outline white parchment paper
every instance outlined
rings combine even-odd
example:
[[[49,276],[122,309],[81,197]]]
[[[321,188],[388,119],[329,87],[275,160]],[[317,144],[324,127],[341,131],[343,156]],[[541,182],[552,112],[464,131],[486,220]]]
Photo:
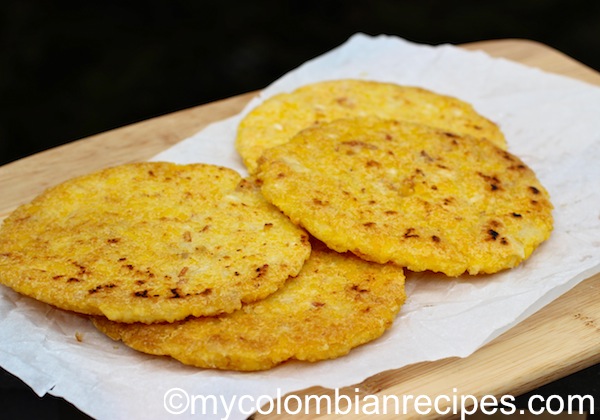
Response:
[[[255,399],[263,395],[274,396],[316,385],[332,388],[355,384],[374,374],[417,362],[470,354],[600,269],[600,89],[591,85],[448,45],[434,47],[414,44],[395,37],[356,35],[339,47],[304,64],[267,87],[240,115],[215,123],[157,156],[155,160],[216,163],[246,173],[233,146],[236,127],[242,115],[268,96],[314,81],[352,77],[420,86],[469,101],[481,113],[500,124],[508,140],[509,150],[522,158],[534,170],[551,195],[555,208],[555,232],[522,266],[495,275],[451,280],[430,274],[410,274],[407,283],[408,300],[391,330],[378,340],[354,350],[346,357],[314,364],[289,363],[263,373],[222,372],[188,367],[170,359],[143,355],[103,336],[83,317],[67,313],[19,295],[4,287],[0,288],[0,365],[26,382],[39,396],[48,393],[66,398],[84,412],[101,419],[224,418],[247,418],[252,399],[226,409],[222,406],[245,396]],[[201,400],[191,401],[192,396],[215,396],[219,411],[213,414],[212,400],[207,401],[208,415],[200,416]],[[181,414],[169,414],[164,402],[172,403],[170,410]]]

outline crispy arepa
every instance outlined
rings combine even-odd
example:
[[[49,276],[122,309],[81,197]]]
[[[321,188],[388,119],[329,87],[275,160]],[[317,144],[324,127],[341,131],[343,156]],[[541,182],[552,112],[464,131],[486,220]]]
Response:
[[[144,322],[175,321],[186,317],[227,313],[240,308],[242,304],[264,298],[282,286],[289,277],[297,274],[310,253],[308,235],[263,198],[256,186],[231,169],[205,164],[186,165],[158,162],[122,165],[72,179],[47,190],[31,202],[18,208],[5,220],[0,230],[0,282],[23,294],[64,309],[92,315],[102,315],[121,322]]]
[[[463,274],[492,273],[515,266],[528,257],[537,246],[549,237],[553,223],[549,196],[532,171],[517,157],[486,140],[435,129],[428,126],[398,121],[367,117],[338,120],[302,131],[289,142],[269,149],[263,154],[257,174],[264,196],[297,223],[337,252],[350,251],[368,260],[382,263],[393,262],[415,271],[431,270],[453,276]]]
[[[250,173],[255,172],[258,159],[264,150],[286,142],[302,129],[337,119],[373,115],[383,118],[403,120],[426,124],[459,134],[467,134],[490,140],[500,147],[506,149],[506,142],[503,134],[496,124],[478,113],[471,104],[450,96],[439,94],[419,87],[405,86],[390,83],[353,79],[342,79],[305,85],[292,92],[279,94],[267,99],[252,110],[244,117],[239,126],[236,141],[236,148]]]
[[[154,355],[168,355],[184,363],[198,367],[245,371],[265,370],[291,359],[311,362],[343,356],[353,348],[380,337],[392,324],[405,299],[403,269],[393,265],[384,265],[367,262],[349,253],[339,254],[315,243],[311,255],[299,275],[273,294],[261,301],[245,305],[239,310],[223,316],[192,318],[177,323],[145,324],[120,324],[100,317],[93,318],[95,326],[114,340],[121,340],[127,345],[137,350]]]

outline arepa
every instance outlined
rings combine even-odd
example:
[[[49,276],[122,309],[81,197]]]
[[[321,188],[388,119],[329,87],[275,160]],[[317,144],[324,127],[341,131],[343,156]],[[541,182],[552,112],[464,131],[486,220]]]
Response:
[[[506,149],[506,141],[498,125],[477,112],[472,105],[460,99],[415,86],[405,86],[392,83],[353,79],[341,79],[308,84],[288,93],[282,93],[266,99],[247,114],[239,124],[235,146],[250,173],[254,173],[258,159],[264,150],[286,142],[294,135],[302,129],[337,119],[372,115],[380,117],[421,123],[459,134],[467,134],[480,138],[486,138],[502,148]]]
[[[263,300],[245,305],[233,313],[216,317],[189,318],[181,322],[154,324],[120,324],[100,317],[93,318],[95,326],[114,340],[122,340],[126,345],[145,353],[170,356],[186,364],[204,368],[250,371],[265,370],[289,360],[315,361],[340,357],[348,353],[351,349],[380,337],[392,324],[405,299],[403,268],[391,265],[382,265],[364,261],[351,254],[339,254],[315,243],[311,255],[299,275],[273,294]]]
[[[265,150],[256,175],[261,184],[264,197],[283,211],[294,222],[338,252],[350,251],[368,260],[382,263],[393,262],[414,271],[430,270],[456,276],[466,272],[471,274],[492,273],[515,266],[528,257],[538,245],[548,238],[552,229],[552,205],[548,194],[531,169],[516,156],[483,139],[460,135],[418,124],[370,117],[337,120],[301,131],[287,143]]]
[[[243,303],[261,299],[274,292],[299,271],[311,252],[307,233],[297,227],[265,200],[255,186],[230,169],[204,164],[184,165],[162,162],[148,162],[117,166],[72,179],[47,190],[31,202],[18,208],[5,220],[0,230],[0,282],[23,294],[64,309],[125,322],[144,322],[175,321],[189,316],[212,315],[230,312],[240,308]]]

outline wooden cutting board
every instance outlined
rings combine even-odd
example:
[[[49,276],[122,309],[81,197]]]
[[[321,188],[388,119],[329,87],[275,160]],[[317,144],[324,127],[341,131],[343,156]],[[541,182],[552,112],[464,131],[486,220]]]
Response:
[[[383,372],[343,391],[352,397],[364,395],[448,395],[455,388],[463,394],[469,394],[479,397],[486,395],[518,395],[561,377],[600,362],[600,274],[588,279],[467,358],[454,358],[412,365],[401,369]],[[181,111],[127,126],[54,148],[0,167],[0,189],[2,196],[0,207],[0,220],[18,206],[30,200],[46,188],[72,177],[109,166],[147,159],[200,130],[208,124],[238,113],[254,94],[253,92]],[[600,85],[600,74],[559,52],[539,43],[523,40],[494,40],[461,45],[465,49],[482,50],[493,56],[502,57],[528,65]],[[330,389],[312,388],[297,394],[332,394]],[[414,413],[406,418],[428,418]],[[297,414],[294,419],[313,417]],[[439,417],[433,412],[430,417]]]

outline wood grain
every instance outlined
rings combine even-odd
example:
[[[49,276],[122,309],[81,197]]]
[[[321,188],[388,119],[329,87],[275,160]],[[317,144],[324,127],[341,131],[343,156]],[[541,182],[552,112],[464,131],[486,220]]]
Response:
[[[342,391],[352,397],[359,395],[452,395],[454,387],[462,393],[476,396],[509,394],[516,395],[596,363],[600,361],[600,275],[588,279],[470,356],[416,364],[401,369],[383,372]],[[122,163],[145,160],[200,130],[208,124],[238,113],[255,93],[251,92],[224,100],[195,107],[110,131],[54,148],[0,167],[0,189],[2,196],[0,207],[0,219],[50,186],[84,173]],[[463,45],[466,49],[483,51],[495,57],[501,57],[552,72],[580,79],[600,86],[600,74],[557,51],[533,41],[512,39],[479,42]],[[330,394],[334,391],[321,388],[311,388],[296,395]],[[322,417],[335,417],[326,415],[314,416],[315,409],[310,416],[294,415],[294,419]],[[413,412],[407,418],[440,417],[436,415],[423,416]]]

